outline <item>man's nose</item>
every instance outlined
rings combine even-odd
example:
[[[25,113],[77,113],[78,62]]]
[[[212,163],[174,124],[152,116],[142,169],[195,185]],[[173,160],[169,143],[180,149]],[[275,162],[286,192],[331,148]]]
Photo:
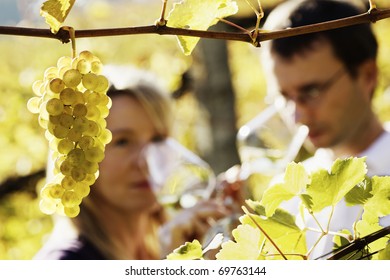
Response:
[[[303,104],[295,103],[294,102],[295,106],[294,115],[295,123],[304,125],[308,124],[310,116],[310,108],[307,108],[309,107]]]

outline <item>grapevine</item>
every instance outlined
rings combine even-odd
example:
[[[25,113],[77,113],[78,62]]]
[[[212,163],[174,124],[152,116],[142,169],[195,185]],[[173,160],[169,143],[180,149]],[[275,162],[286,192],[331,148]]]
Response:
[[[48,175],[49,180],[41,191],[40,210],[46,214],[59,213],[71,217],[75,217],[79,214],[81,201],[90,193],[90,187],[95,181],[99,174],[99,164],[104,158],[105,145],[111,141],[111,133],[106,127],[105,119],[108,115],[112,100],[106,95],[109,85],[107,78],[102,73],[102,64],[98,57],[87,51],[82,51],[79,55],[73,58],[65,56],[58,59],[57,65],[46,69],[42,80],[37,80],[32,86],[35,96],[29,99],[27,106],[30,112],[38,114],[38,122],[45,131],[45,136],[49,143],[51,159],[54,163],[53,173]]]

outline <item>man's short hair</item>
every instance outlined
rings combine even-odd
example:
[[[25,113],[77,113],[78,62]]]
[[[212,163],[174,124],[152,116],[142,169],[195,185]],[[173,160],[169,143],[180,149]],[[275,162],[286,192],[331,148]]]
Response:
[[[270,42],[270,51],[288,59],[295,55],[310,49],[316,41],[324,39],[330,43],[334,51],[335,56],[345,65],[351,75],[355,77],[357,67],[362,63],[370,59],[376,59],[378,46],[377,41],[370,24],[361,24],[330,30],[313,33],[278,39],[276,39]],[[360,14],[364,12],[357,6],[347,1],[325,0],[301,0],[299,1],[288,1],[282,4],[272,12],[264,26],[264,29],[268,29],[277,30],[296,27],[344,18]]]

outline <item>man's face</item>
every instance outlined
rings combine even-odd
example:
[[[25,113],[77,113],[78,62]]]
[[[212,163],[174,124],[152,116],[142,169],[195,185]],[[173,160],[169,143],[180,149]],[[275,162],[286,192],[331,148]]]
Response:
[[[322,41],[314,44],[313,48],[294,56],[290,59],[286,59],[276,54],[272,54],[274,65],[273,69],[280,93],[288,100],[295,104],[295,121],[309,127],[309,139],[315,147],[328,147],[345,151],[347,147],[359,141],[359,136],[368,126],[373,114],[371,110],[371,94],[374,86],[373,82],[368,82],[363,72],[358,69],[357,77],[351,77],[343,63],[334,56],[332,48],[328,43]]]

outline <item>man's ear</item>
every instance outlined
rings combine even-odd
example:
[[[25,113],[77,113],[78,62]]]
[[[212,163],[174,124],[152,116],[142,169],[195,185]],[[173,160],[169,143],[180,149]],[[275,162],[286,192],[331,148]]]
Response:
[[[363,89],[366,94],[367,92],[367,97],[371,100],[373,97],[375,90],[377,86],[378,78],[378,67],[376,61],[373,59],[369,59],[361,64],[359,67],[358,72],[358,77],[361,88]]]

